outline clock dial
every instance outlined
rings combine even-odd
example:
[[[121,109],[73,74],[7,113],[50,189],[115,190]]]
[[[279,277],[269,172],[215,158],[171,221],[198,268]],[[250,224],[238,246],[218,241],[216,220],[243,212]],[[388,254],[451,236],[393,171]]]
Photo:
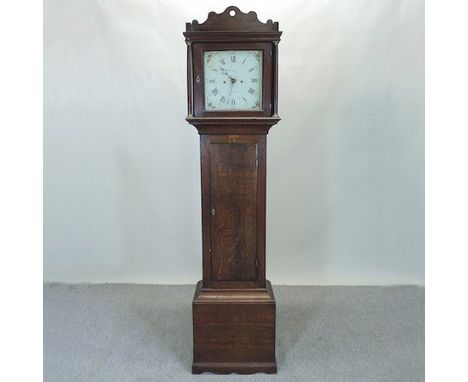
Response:
[[[206,111],[230,111],[234,110],[255,111],[262,111],[262,66],[263,52],[260,50],[230,50],[228,51],[208,51],[204,52],[204,73],[205,107]]]

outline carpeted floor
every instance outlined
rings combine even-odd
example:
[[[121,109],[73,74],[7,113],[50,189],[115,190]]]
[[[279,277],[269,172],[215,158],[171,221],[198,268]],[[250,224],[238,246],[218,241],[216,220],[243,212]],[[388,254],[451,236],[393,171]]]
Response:
[[[257,374],[249,376],[235,374],[220,376],[209,374],[191,375],[192,354],[191,303],[195,286],[124,285],[120,284],[87,285],[44,284],[44,382],[97,381],[297,381],[416,382],[424,380],[424,288],[414,287],[297,287],[273,286],[277,303],[277,351],[278,375]]]

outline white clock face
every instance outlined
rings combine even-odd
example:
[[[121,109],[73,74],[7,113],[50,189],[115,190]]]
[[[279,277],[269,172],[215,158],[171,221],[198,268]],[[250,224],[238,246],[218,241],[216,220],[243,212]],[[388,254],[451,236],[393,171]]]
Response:
[[[262,110],[262,67],[263,51],[259,50],[231,50],[227,51],[208,51],[204,52],[204,79],[205,109],[208,111],[230,111],[234,110],[253,111],[258,111]]]

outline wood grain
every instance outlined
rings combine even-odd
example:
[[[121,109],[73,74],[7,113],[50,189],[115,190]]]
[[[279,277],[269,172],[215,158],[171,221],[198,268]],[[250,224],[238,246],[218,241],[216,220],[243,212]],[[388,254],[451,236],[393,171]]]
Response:
[[[218,294],[216,299],[212,299],[214,293],[205,291],[200,281],[197,287],[193,302],[194,363],[192,368],[193,372],[211,371],[216,372],[232,372],[249,373],[261,371],[272,373],[276,372],[275,345],[275,326],[276,306],[271,284],[267,282],[267,288],[263,290],[226,290]],[[207,294],[212,296],[207,298]]]
[[[257,205],[257,143],[225,143],[211,143],[209,151],[211,214],[211,271],[213,279],[221,281],[252,280],[257,279],[257,227],[256,223]]]

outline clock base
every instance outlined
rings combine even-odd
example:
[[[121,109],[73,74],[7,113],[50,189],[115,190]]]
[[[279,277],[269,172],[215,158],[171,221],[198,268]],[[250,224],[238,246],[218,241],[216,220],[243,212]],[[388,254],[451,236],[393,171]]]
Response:
[[[197,285],[193,302],[193,347],[194,358],[192,366],[192,373],[197,374],[204,372],[210,372],[220,374],[238,373],[243,374],[262,373],[276,373],[277,369],[275,355],[275,328],[276,304],[270,281],[266,281],[266,288],[242,289],[210,289],[202,287],[202,280]]]

